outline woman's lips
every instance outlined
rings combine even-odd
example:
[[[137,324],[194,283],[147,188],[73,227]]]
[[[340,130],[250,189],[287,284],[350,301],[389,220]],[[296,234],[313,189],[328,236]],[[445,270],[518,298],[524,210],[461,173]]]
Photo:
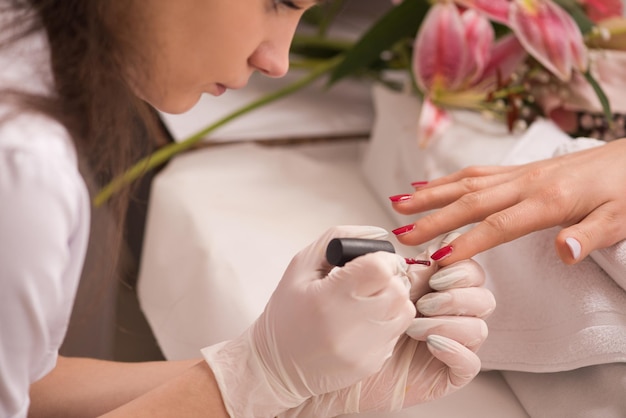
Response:
[[[224,93],[225,93],[227,89],[226,86],[223,85],[218,83],[216,86],[215,92],[212,94],[215,96],[220,96]]]

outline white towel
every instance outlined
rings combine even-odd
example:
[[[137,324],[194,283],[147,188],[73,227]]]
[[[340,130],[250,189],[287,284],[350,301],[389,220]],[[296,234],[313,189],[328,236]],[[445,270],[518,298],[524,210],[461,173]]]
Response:
[[[626,363],[613,363],[582,368],[570,371],[555,373],[527,373],[510,371],[501,373],[507,383],[513,391],[528,414],[533,418],[622,418],[626,416]]]

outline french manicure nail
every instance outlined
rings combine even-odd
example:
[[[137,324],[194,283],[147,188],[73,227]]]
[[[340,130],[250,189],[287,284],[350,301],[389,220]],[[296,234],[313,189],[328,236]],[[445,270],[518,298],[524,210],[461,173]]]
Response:
[[[449,267],[451,268],[440,270],[431,277],[429,283],[431,287],[436,290],[442,290],[454,287],[464,287],[468,282],[468,274],[465,269],[456,267]]]
[[[458,352],[458,347],[451,343],[451,340],[445,337],[434,334],[432,334],[426,337],[427,344],[433,348],[439,351],[454,352]]]
[[[413,195],[409,194],[400,194],[398,195],[390,196],[389,199],[394,203],[407,201],[411,199]]]
[[[415,228],[415,225],[413,224],[408,224],[410,225],[406,225],[393,230],[392,232],[397,236],[405,234],[411,231]]]
[[[581,254],[582,248],[582,247],[579,241],[574,238],[570,237],[569,237],[565,239],[565,242],[569,248],[569,249],[574,260],[578,260]]]
[[[438,315],[444,305],[449,304],[452,300],[452,296],[448,293],[438,292],[436,293],[431,293],[424,296],[417,301],[416,306],[417,310],[424,315]]]
[[[447,245],[434,252],[431,256],[431,258],[435,261],[439,261],[449,256],[453,252],[453,248],[451,245]]]

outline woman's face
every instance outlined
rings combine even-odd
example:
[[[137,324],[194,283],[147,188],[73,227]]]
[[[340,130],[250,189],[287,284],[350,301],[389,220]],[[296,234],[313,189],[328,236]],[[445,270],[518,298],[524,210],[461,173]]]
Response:
[[[131,3],[142,9],[136,14],[140,21],[135,30],[138,43],[134,50],[142,55],[135,61],[142,63],[129,69],[131,83],[137,95],[162,111],[170,113],[181,113],[191,108],[204,92],[217,96],[229,89],[244,88],[253,72],[258,71],[270,77],[281,77],[287,72],[289,47],[298,22],[305,9],[315,4],[314,0],[143,0]]]

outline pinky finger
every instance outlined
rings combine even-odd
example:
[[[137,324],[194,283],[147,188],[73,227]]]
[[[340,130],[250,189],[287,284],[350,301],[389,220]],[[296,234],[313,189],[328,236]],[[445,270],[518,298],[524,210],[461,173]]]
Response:
[[[456,388],[460,388],[464,386],[474,379],[479,372],[481,367],[481,362],[478,356],[466,347],[454,340],[438,335],[429,335],[426,340],[428,348],[432,355],[449,367],[448,373],[444,374],[445,381],[438,382],[438,385],[443,385],[436,389],[448,392],[451,387]]]

